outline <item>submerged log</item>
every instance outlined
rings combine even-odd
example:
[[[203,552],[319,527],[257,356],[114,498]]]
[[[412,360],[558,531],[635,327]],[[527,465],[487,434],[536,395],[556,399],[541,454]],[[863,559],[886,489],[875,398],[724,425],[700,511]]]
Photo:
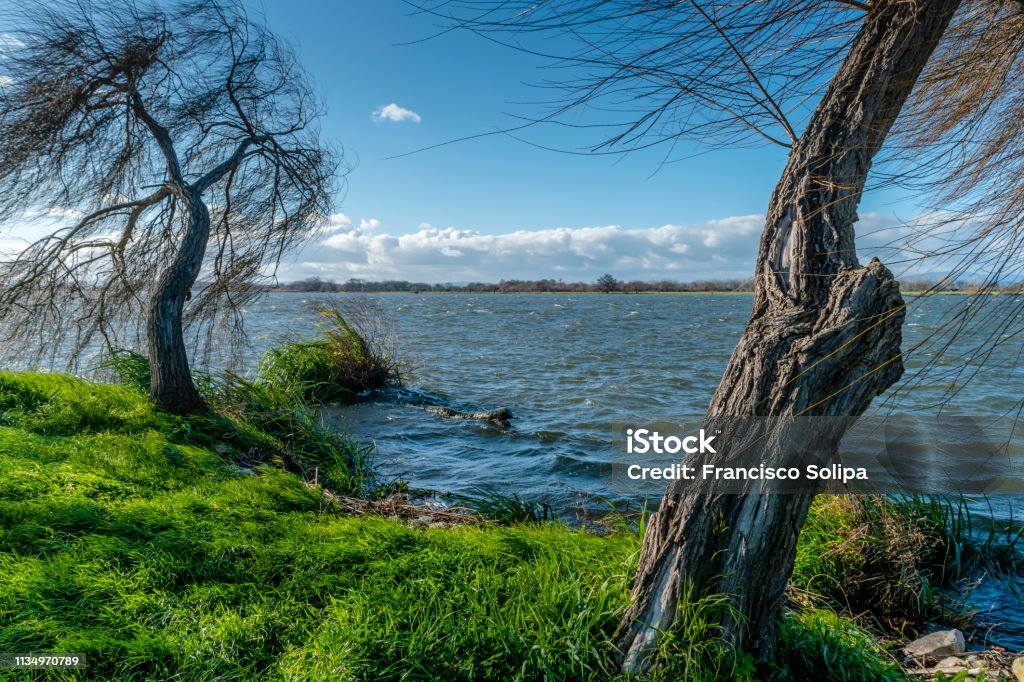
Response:
[[[508,408],[503,408],[495,410],[489,411],[465,412],[444,406],[432,406],[426,408],[428,411],[443,417],[462,419],[471,419],[483,421],[505,428],[509,428],[512,414]]]

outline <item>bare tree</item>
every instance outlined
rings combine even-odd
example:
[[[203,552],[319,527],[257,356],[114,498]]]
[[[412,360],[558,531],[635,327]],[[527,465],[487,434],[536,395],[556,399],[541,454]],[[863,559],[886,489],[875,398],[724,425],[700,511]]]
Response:
[[[54,359],[62,353],[74,358],[97,339],[111,345],[132,345],[145,339],[151,366],[151,398],[162,407],[181,414],[206,409],[191,377],[184,326],[192,325],[191,336],[200,346],[225,326],[240,334],[242,305],[289,250],[311,234],[328,214],[338,168],[335,154],[320,142],[317,122],[322,109],[292,51],[232,0],[155,4],[125,0],[70,0],[6,12],[1,24],[5,42],[0,63],[0,227],[20,226],[32,219],[58,220],[60,226],[0,265],[0,327],[7,349],[41,348]]]
[[[958,258],[953,276],[981,268],[989,273],[988,287],[1021,262],[1024,220],[1024,100],[1022,90],[1024,4],[1016,0],[687,0],[441,0],[413,3],[419,10],[507,45],[550,57],[567,77],[553,85],[570,93],[532,124],[591,127],[605,134],[585,151],[616,154],[661,145],[668,156],[679,142],[694,140],[715,146],[765,143],[787,148],[788,162],[769,203],[756,264],[754,310],[705,415],[709,426],[731,417],[777,417],[778,430],[793,416],[858,416],[902,376],[901,329],[906,310],[892,272],[877,259],[862,267],[856,255],[857,208],[876,157],[886,145],[902,164],[893,178],[933,193],[942,201],[943,215],[922,230],[948,247],[917,255]],[[774,649],[774,628],[812,495],[731,495],[690,489],[677,482],[670,487],[647,527],[631,601],[617,635],[625,672],[647,668],[688,593],[725,593],[732,602],[721,614],[722,637],[728,645],[769,658]],[[850,421],[839,418],[823,439],[833,457]],[[762,459],[779,461],[784,434],[767,434]],[[731,436],[727,431],[718,445],[728,452]],[[961,328],[972,311],[949,322]]]

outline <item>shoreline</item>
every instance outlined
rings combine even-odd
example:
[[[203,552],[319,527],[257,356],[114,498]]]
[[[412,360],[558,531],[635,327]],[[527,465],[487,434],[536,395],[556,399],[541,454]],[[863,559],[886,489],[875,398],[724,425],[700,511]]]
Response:
[[[416,291],[400,290],[378,291],[307,291],[287,289],[273,289],[264,293],[271,293],[334,294],[392,294],[415,295],[600,295],[617,296],[624,295],[628,296],[639,295],[676,295],[680,294],[693,295],[752,295],[754,291],[668,291],[664,292],[654,291],[627,292],[567,291],[440,291],[428,290]]]
[[[623,296],[646,295],[650,296],[663,295],[727,296],[736,295],[752,295],[756,292],[750,290],[728,291],[648,291],[626,292],[566,291],[442,291],[426,290],[418,291],[398,290],[376,291],[325,291],[282,289],[274,288],[261,293],[288,294],[357,294],[422,295],[589,295]],[[914,297],[935,296],[1023,296],[1024,292],[984,292],[942,291],[928,292],[917,290],[901,291],[901,295]]]
[[[381,487],[345,486],[359,461],[335,472],[330,462],[345,442],[308,449],[313,430],[289,445],[298,423],[259,422],[259,410],[222,402],[225,413],[182,419],[155,411],[138,388],[50,374],[0,372],[0,488],[6,491],[0,589],[10,606],[0,611],[0,633],[0,650],[60,651],[73,644],[91,663],[84,679],[125,680],[139,673],[198,680],[212,669],[235,680],[299,675],[301,679],[376,678],[427,671],[436,678],[496,680],[557,674],[557,679],[615,680],[610,643],[627,595],[640,540],[637,528],[624,523],[600,533],[547,520],[462,522],[462,512],[408,505],[401,492],[378,497]],[[816,500],[798,548],[779,659],[755,664],[765,673],[787,671],[790,679],[818,679],[828,670],[845,669],[856,679],[929,679],[898,653],[908,638],[895,639],[877,624],[895,618],[904,633],[945,621],[940,611],[904,612],[905,604],[928,604],[937,596],[927,577],[955,539],[941,508],[864,505],[851,497]],[[669,654],[727,677],[752,662],[699,646]],[[697,602],[692,625],[703,633],[714,631],[712,602]],[[964,545],[961,559],[976,556]],[[125,649],[141,652],[126,660]]]

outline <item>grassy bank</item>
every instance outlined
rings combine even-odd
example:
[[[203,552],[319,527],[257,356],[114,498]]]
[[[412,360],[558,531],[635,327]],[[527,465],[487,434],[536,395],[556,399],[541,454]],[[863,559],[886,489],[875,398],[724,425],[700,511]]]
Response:
[[[90,679],[393,679],[404,674],[452,679],[503,679],[554,674],[568,678],[595,676],[607,653],[603,637],[623,601],[628,559],[636,545],[633,536],[598,538],[556,526],[489,529],[414,530],[385,519],[345,517],[330,510],[318,489],[307,487],[301,477],[270,462],[255,465],[253,473],[211,444],[210,425],[154,413],[141,392],[125,387],[90,384],[58,375],[0,375],[0,651],[73,651],[87,654]]]
[[[346,516],[325,503],[321,489],[306,483],[313,467],[339,489],[373,495],[358,447],[320,432],[269,388],[240,383],[218,391],[218,415],[184,420],[155,412],[138,388],[92,383],[58,375],[0,374],[0,652],[85,652],[89,662],[86,673],[51,674],[48,679],[133,680],[510,680],[613,680],[610,639],[625,603],[639,545],[636,533],[591,534],[554,524],[415,529],[387,518]],[[864,630],[837,616],[842,592],[825,584],[851,566],[864,573],[865,546],[851,546],[842,527],[855,528],[859,518],[836,507],[817,505],[801,545],[796,586],[826,595],[786,617],[778,660],[756,668],[750,659],[729,657],[715,647],[713,617],[723,600],[710,597],[687,605],[663,651],[670,663],[659,679],[902,679],[891,659]]]

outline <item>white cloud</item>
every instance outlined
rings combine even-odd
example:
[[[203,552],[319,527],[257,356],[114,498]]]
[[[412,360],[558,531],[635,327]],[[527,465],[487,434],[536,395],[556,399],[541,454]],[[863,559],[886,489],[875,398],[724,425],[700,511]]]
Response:
[[[351,229],[353,224],[351,219],[346,215],[342,213],[338,213],[330,216],[328,220],[328,229],[332,232],[345,231],[343,230]]]
[[[8,33],[0,32],[0,60],[3,60],[12,51],[24,47],[24,43],[19,39]],[[0,88],[5,88],[10,86],[14,83],[14,79],[7,75],[0,74]]]
[[[516,278],[539,279],[592,280],[606,271],[621,279],[649,279],[670,278],[679,280],[745,278],[751,276],[763,219],[759,215],[739,216],[699,224],[627,229],[617,225],[570,228],[565,227],[533,231],[520,230],[503,234],[488,234],[452,227],[440,228],[424,223],[413,233],[393,234],[380,230],[380,220],[361,219],[358,226],[346,216],[340,214],[331,218],[331,230],[319,244],[307,248],[296,263],[281,272],[285,279],[316,275],[341,281],[353,277],[373,280],[396,279],[423,281],[493,281]]]
[[[294,261],[284,263],[278,273],[284,281],[314,276],[343,281],[353,277],[370,280],[393,279],[430,282],[496,282],[502,279],[562,279],[566,281],[592,281],[606,272],[622,280],[672,279],[685,282],[704,279],[746,279],[752,275],[764,218],[759,215],[734,216],[695,224],[668,224],[656,227],[628,228],[616,225],[523,230],[494,234],[422,223],[408,233],[389,230],[376,218],[355,219],[340,213],[330,216],[325,236],[304,248]],[[952,257],[919,258],[924,253],[937,253],[948,246],[942,234],[932,235],[924,228],[937,217],[924,215],[904,223],[884,215],[868,213],[857,224],[859,258],[863,264],[877,255],[900,277],[942,274],[953,266]],[[31,242],[81,216],[77,211],[54,209],[31,211],[20,224],[0,230],[0,257],[10,257]]]
[[[13,238],[8,239],[0,236],[0,260],[6,260],[15,258],[20,253],[30,245],[29,239]]]
[[[0,32],[0,60],[6,57],[12,52],[25,46],[24,42],[13,35],[9,33]],[[8,77],[4,76],[3,78],[6,82],[0,81],[0,85],[10,85],[13,81]]]
[[[656,227],[628,228],[616,225],[514,231],[501,234],[484,234],[470,229],[440,228],[423,222],[411,232],[399,233],[384,228],[378,219],[353,220],[341,214],[332,217],[327,237],[300,253],[297,261],[281,269],[282,280],[315,276],[342,281],[353,277],[370,280],[393,279],[430,282],[496,282],[502,279],[563,279],[567,281],[592,281],[605,272],[622,279],[694,281],[704,279],[747,279],[753,272],[764,216],[756,215],[735,216],[693,224],[668,224]],[[864,213],[857,225],[859,258],[863,264],[878,255],[898,277],[933,276],[951,268],[950,258],[920,258],[922,252],[938,251],[939,237],[918,234],[923,224],[934,221],[922,215],[906,223],[877,213]]]
[[[422,119],[420,115],[414,111],[400,106],[394,103],[380,107],[372,113],[372,120],[377,123],[388,121],[394,122],[411,121],[417,124],[421,123]]]

